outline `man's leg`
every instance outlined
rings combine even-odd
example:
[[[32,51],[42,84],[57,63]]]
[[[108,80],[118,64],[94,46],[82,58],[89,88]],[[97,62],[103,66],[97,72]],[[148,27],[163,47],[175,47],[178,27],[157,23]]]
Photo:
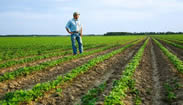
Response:
[[[78,43],[79,47],[79,52],[82,53],[83,51],[83,47],[82,40],[80,36],[77,36],[76,39]]]
[[[76,36],[75,35],[71,35],[71,39],[73,52],[74,55],[77,54],[77,49],[75,43]]]

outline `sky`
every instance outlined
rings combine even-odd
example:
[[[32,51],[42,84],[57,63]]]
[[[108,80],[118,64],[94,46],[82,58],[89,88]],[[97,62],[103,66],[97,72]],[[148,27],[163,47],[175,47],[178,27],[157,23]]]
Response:
[[[77,11],[81,14],[80,16],[80,20],[83,26],[83,34],[103,34],[107,32],[162,32],[171,31],[176,32],[183,31],[183,0],[0,0],[0,34],[51,34],[51,35],[55,34],[59,34],[63,35],[67,34],[66,29],[65,31],[65,26],[68,20],[72,19],[73,12]]]

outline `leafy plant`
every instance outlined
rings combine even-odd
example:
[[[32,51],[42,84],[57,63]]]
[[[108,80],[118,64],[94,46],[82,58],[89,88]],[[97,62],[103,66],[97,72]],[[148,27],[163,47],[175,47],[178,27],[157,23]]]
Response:
[[[183,49],[183,46],[173,42],[163,39],[160,39],[167,43],[172,45],[178,48],[179,48]]]
[[[166,89],[167,101],[171,102],[176,99],[176,96],[174,92],[174,87],[172,87],[169,83],[165,83],[164,85],[165,91]]]
[[[132,43],[131,43],[119,49],[113,51],[104,55],[99,56],[90,60],[86,63],[74,69],[67,73],[63,76],[59,76],[54,80],[47,82],[35,85],[32,89],[28,90],[17,90],[14,92],[10,92],[5,95],[4,100],[0,101],[0,103],[7,104],[18,104],[19,102],[23,102],[37,99],[37,98],[42,96],[43,94],[51,89],[53,89],[57,87],[55,86],[61,85],[66,82],[71,80],[81,74],[89,70],[89,68],[90,68],[107,59],[108,59],[113,56],[117,54],[134,45],[139,41],[137,41]],[[14,102],[14,99],[16,99],[16,102]],[[79,57],[77,56],[72,56],[75,57]],[[83,55],[78,55],[81,56]],[[138,56],[140,57],[139,54]],[[43,65],[42,67],[44,67]],[[147,44],[147,41],[146,42]]]
[[[132,59],[125,68],[123,73],[120,79],[120,80],[117,81],[117,84],[116,82],[114,87],[113,85],[113,88],[109,95],[105,97],[105,99],[104,104],[107,105],[124,105],[123,101],[121,99],[125,97],[126,96],[125,92],[129,89],[129,87],[133,88],[134,87],[134,83],[135,82],[131,81],[135,70],[138,66],[140,62],[143,55],[144,50],[147,44],[149,39],[148,38],[138,51]],[[138,100],[137,102],[138,104],[140,100]]]
[[[160,43],[155,39],[153,37],[153,39],[158,46],[159,46],[162,51],[174,65],[180,73],[183,73],[183,61],[180,60],[177,56],[173,54]]]
[[[65,54],[70,54],[73,52],[70,50],[68,51],[64,51],[60,52],[62,51],[56,52],[54,52],[42,55],[43,54],[37,54],[40,56],[36,56],[28,57],[23,59],[17,60],[13,60],[7,61],[1,64],[0,63],[0,68],[5,68],[15,65],[20,64],[27,63],[39,60],[48,58],[56,56],[67,55]],[[94,48],[99,46],[97,45],[92,47],[88,47],[85,49],[89,49]],[[41,51],[39,51],[37,52],[41,53]]]
[[[98,100],[97,96],[103,92],[106,87],[106,83],[102,83],[104,84],[101,84],[97,87],[96,88],[92,88],[92,89],[88,91],[88,93],[81,98],[81,102],[83,102],[80,104],[85,105],[95,105],[96,101]]]
[[[100,49],[96,49],[89,52],[86,52],[80,55],[72,56],[73,55],[67,56],[63,56],[65,57],[56,60],[44,62],[40,64],[33,66],[31,66],[20,68],[14,71],[10,72],[3,73],[5,74],[1,76],[0,77],[0,82],[7,80],[14,79],[19,76],[26,75],[27,75],[35,71],[38,71],[46,69],[46,68],[56,66],[56,65],[64,62],[69,61],[73,59],[79,58],[85,56],[95,53],[106,50],[106,49],[117,46],[115,45],[110,45],[112,46],[107,46],[103,48]]]

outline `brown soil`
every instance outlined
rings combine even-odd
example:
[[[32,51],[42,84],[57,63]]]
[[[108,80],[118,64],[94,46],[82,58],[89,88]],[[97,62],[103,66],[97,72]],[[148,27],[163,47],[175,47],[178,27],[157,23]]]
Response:
[[[168,44],[166,42],[159,40],[168,50],[174,54],[179,58],[182,60],[183,60],[183,49],[175,47],[175,46]]]
[[[160,93],[161,91],[160,96],[161,98],[159,99],[160,105],[183,105],[183,88],[181,89],[176,90],[175,92],[177,96],[176,100],[171,101],[173,102],[168,102],[166,96],[167,98],[167,95],[165,91],[164,84],[164,83],[168,83],[172,85],[174,85],[176,84],[172,84],[171,80],[173,79],[178,81],[176,82],[182,84],[183,84],[183,78],[181,78],[179,74],[175,68],[173,66],[168,59],[162,52],[158,46],[156,45],[154,41],[153,40],[153,44],[156,58],[157,66],[159,75],[160,89]]]
[[[4,63],[8,61],[16,61],[21,60],[27,58],[29,58],[34,57],[39,55],[28,55],[30,56],[25,56],[17,58],[14,58],[6,60],[0,61],[0,64]],[[49,54],[55,52],[53,53],[58,52],[63,52],[63,48],[62,50],[61,48],[60,51],[58,51],[52,50],[54,51],[50,50],[50,52],[44,53],[40,55],[42,55]],[[68,51],[66,50],[64,50],[64,51]],[[58,49],[57,48],[57,50],[58,50]]]
[[[141,105],[152,105],[153,89],[153,78],[152,74],[153,70],[152,65],[151,46],[151,40],[149,40],[149,41],[146,48],[145,48],[143,57],[142,58],[140,65],[139,65],[134,74],[134,77],[133,77],[136,82],[135,84],[135,88],[138,89],[139,93],[139,95],[142,101]],[[135,105],[135,95],[129,91],[127,93],[127,97],[123,100],[125,104],[126,105]]]
[[[165,42],[161,40],[159,40],[168,50],[174,54],[179,58],[182,60],[183,60],[183,49],[175,47],[175,46],[168,44]]]
[[[18,89],[27,89],[32,88],[35,84],[44,82],[49,81],[55,79],[58,75],[62,75],[68,72],[74,68],[78,66],[80,66],[89,60],[100,55],[102,55],[110,52],[123,46],[125,45],[123,45],[121,46],[115,47],[101,52],[97,53],[84,57],[78,59],[72,60],[71,61],[62,63],[54,67],[45,69],[45,70],[40,71],[32,73],[26,76],[21,76],[15,79],[16,80],[11,80],[5,81],[1,83],[0,84],[0,93],[1,91],[0,97],[3,97],[6,92],[9,92],[14,91]]]
[[[96,104],[97,105],[101,105],[105,104],[103,103],[105,99],[105,96],[108,96],[110,92],[111,91],[113,86],[113,82],[116,80],[119,80],[121,77],[123,71],[126,66],[130,60],[135,54],[138,50],[139,48],[142,44],[142,43],[140,44],[135,47],[130,49],[125,52],[123,53],[125,54],[119,54],[115,62],[116,64],[110,68],[109,67],[109,71],[106,73],[109,73],[102,76],[106,79],[102,80],[104,81],[99,83],[103,83],[106,82],[106,87],[104,91],[105,92],[103,92],[98,96],[98,100]]]
[[[177,71],[168,59],[163,53],[160,49],[155,43],[155,42],[150,39],[150,43],[152,42],[152,44],[151,44],[149,44],[145,50],[145,52],[140,65],[139,66],[134,75],[134,79],[136,80],[136,88],[140,91],[140,95],[139,95],[142,101],[142,104],[140,105],[183,105],[183,87],[174,91],[176,95],[176,99],[171,101],[170,102],[167,98],[167,93],[165,90],[164,85],[165,83],[169,83],[170,85],[175,86],[175,83],[172,82],[172,80],[177,80],[177,84],[178,83],[183,85],[183,78],[181,74]],[[125,100],[124,99],[126,105],[135,105],[134,100],[134,95],[130,93],[128,93],[128,95]]]
[[[104,81],[106,79],[105,76],[109,72],[113,71],[113,72],[109,78],[114,78],[118,77],[117,74],[122,72],[121,69],[128,61],[133,54],[130,56],[127,55],[131,53],[129,52],[133,52],[134,53],[142,44],[142,42],[136,46],[127,49],[123,52],[119,54],[118,54],[111,58],[101,63],[94,67],[93,67],[87,72],[77,77],[71,81],[68,82],[64,85],[58,87],[64,88],[63,89],[61,95],[61,96],[57,93],[55,89],[52,90],[46,93],[45,94],[44,96],[36,101],[32,101],[31,104],[40,105],[40,104],[45,105],[73,105],[79,99],[90,89]],[[108,81],[110,81],[109,79]],[[109,85],[111,85],[110,83]],[[116,70],[118,71],[115,71]]]
[[[64,56],[68,56],[72,54],[65,54],[67,55],[55,56],[44,59],[38,60],[31,62],[20,64],[15,65],[10,67],[1,69],[0,71],[0,75],[2,75],[6,72],[11,72],[18,69],[19,68],[30,66],[32,66],[42,63],[50,61],[59,59],[63,57]],[[101,47],[96,47],[98,48],[92,48],[85,51],[90,51]]]
[[[153,40],[150,41],[145,49],[143,57],[139,66],[135,72],[134,77],[133,77],[136,81],[135,87],[139,90],[140,94],[139,96],[142,100],[142,105],[183,105],[183,81],[183,75],[178,72],[174,66],[164,54]],[[116,55],[105,61],[101,63],[97,64],[97,66],[90,68],[90,70],[83,74],[78,76],[71,81],[66,82],[64,85],[58,86],[58,88],[62,88],[61,94],[54,89],[45,93],[43,97],[41,97],[36,100],[31,101],[30,105],[71,105],[80,104],[80,100],[82,96],[86,94],[88,90],[99,85],[104,82],[106,82],[107,86],[103,93],[98,96],[99,100],[96,105],[103,105],[103,102],[106,95],[108,95],[112,88],[112,84],[114,80],[120,79],[123,70],[129,61],[137,51],[142,44],[142,42],[137,44],[137,45],[127,49],[121,53]],[[40,71],[31,73],[30,75],[18,77],[18,79],[5,81],[0,83],[0,98],[2,98],[6,92],[14,91],[18,89],[28,89],[32,88],[35,84],[44,82],[55,79],[57,76],[62,75],[83,64],[87,62],[91,59],[100,55],[106,54],[114,50],[119,48],[118,46],[114,48],[110,49],[84,57],[60,64],[54,67],[50,68]],[[177,83],[182,85],[179,89],[174,90],[176,95],[176,99],[169,101],[167,98],[167,92],[165,91],[164,84],[168,82],[171,86],[175,86],[175,79]],[[163,45],[169,49],[172,53],[176,54],[179,58],[183,57],[183,50],[175,47],[164,42],[160,41]],[[126,105],[134,105],[135,95],[127,91],[127,96],[124,100]]]
[[[168,40],[175,43],[176,43],[180,45],[183,45],[183,42],[181,42],[174,40]]]

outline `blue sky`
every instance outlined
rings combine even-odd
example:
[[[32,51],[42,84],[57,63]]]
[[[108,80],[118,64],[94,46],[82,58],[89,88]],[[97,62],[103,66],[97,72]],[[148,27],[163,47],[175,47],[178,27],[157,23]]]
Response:
[[[183,1],[181,0],[0,0],[0,34],[67,34],[65,30],[65,25],[68,20],[72,18],[72,12],[76,11],[80,12],[80,20],[83,25],[84,34],[102,34],[106,32],[116,31],[131,32],[148,32],[153,31],[157,32],[170,31],[183,31]]]

